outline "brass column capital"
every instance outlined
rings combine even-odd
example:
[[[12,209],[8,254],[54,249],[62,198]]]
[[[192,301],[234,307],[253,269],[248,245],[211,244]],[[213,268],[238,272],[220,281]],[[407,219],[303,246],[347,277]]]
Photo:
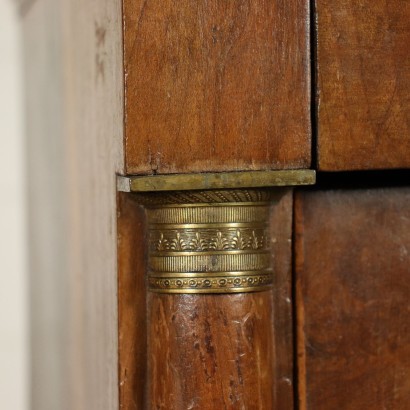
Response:
[[[269,238],[269,207],[278,191],[266,188],[276,182],[276,186],[299,185],[314,182],[314,171],[263,171],[257,172],[214,174],[179,175],[121,178],[118,187],[135,193],[140,203],[146,206],[148,225],[148,289],[153,292],[168,293],[241,293],[267,290],[272,286],[271,253]],[[259,187],[253,188],[245,188],[253,183]]]

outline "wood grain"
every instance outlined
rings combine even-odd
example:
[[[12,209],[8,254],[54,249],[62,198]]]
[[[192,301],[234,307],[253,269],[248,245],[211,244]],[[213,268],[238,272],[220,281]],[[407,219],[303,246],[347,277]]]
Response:
[[[300,409],[325,410],[329,409],[354,410],[368,409],[381,410],[386,409],[407,410],[410,400],[410,332],[409,323],[410,301],[410,253],[410,188],[391,188],[387,189],[374,189],[306,192],[296,195],[296,255],[299,386]]]
[[[119,328],[118,332],[119,366],[119,393],[120,409],[129,410],[142,410],[144,401],[146,368],[146,295],[145,236],[145,214],[143,209],[137,204],[132,195],[119,194],[117,205],[118,259],[118,314]]]
[[[318,132],[318,166],[320,170],[346,170],[403,168],[410,167],[410,59],[408,49],[410,38],[410,2],[401,0],[386,1],[382,0],[316,0],[317,22]]]
[[[30,287],[31,353],[31,409],[36,410],[96,409],[103,410],[118,410],[117,262],[116,249],[116,199],[115,172],[122,172],[123,89],[122,66],[121,3],[114,1],[74,0],[70,1],[36,0],[23,16],[22,23],[24,45],[26,102],[27,152],[27,171],[30,253],[29,267]]]
[[[274,381],[273,385],[274,393],[274,402],[272,409],[285,410],[294,408],[294,380],[293,376],[294,348],[292,297],[292,238],[293,216],[293,191],[289,188],[272,208],[270,228],[270,232],[273,260],[274,281],[273,302],[274,344]]]
[[[308,1],[226,1],[124,0],[124,55],[126,90],[125,113],[126,172],[142,174],[296,168],[307,168],[310,164],[310,94],[309,29]]]
[[[258,409],[271,409],[273,404],[273,334],[272,311],[272,291],[249,294],[223,295],[166,295],[150,293],[148,297],[148,378],[147,409],[237,409],[241,408]]]

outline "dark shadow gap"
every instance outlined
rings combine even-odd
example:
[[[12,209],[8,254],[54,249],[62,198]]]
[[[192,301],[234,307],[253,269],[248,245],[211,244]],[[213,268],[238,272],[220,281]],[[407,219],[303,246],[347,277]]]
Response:
[[[341,172],[317,172],[317,184],[310,189],[358,189],[407,186],[410,185],[410,169],[398,169],[394,170],[351,171]]]

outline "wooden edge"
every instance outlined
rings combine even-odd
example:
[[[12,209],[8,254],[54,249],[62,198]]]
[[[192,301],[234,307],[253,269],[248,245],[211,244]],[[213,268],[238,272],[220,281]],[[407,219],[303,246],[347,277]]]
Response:
[[[273,282],[274,296],[273,301],[275,345],[275,369],[277,382],[275,387],[275,404],[274,409],[294,409],[294,392],[296,379],[294,377],[294,341],[292,291],[292,239],[293,205],[293,189],[286,189],[285,193],[277,203],[271,207],[270,235],[271,239],[273,259],[274,283]]]
[[[301,286],[301,275],[303,274],[304,256],[304,226],[303,203],[303,197],[301,193],[295,192],[294,197],[294,288],[294,294],[295,318],[296,322],[295,327],[295,333],[296,361],[297,365],[295,370],[296,372],[296,399],[299,410],[306,410],[307,406],[306,397],[307,399],[306,382],[306,362],[305,339],[305,313],[303,295]]]
[[[119,193],[117,197],[118,269],[118,336],[119,410],[139,410],[144,408],[144,392],[145,386],[144,381],[146,370],[146,286],[145,273],[146,267],[145,244],[145,219],[143,210],[134,199],[132,195]]]

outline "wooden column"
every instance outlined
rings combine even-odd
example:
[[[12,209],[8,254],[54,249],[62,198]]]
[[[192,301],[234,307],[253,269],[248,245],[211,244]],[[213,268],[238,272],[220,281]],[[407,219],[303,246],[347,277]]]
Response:
[[[230,408],[238,406],[272,408],[274,383],[273,376],[272,275],[268,233],[270,192],[261,190],[235,190],[227,191],[174,192],[157,196],[147,208],[149,237],[148,286],[148,354],[147,407],[155,409]]]
[[[274,321],[274,284],[273,259],[270,235],[271,213],[286,189],[280,188],[232,188],[239,185],[288,185],[314,182],[313,171],[282,171],[262,173],[243,173],[121,178],[120,189],[128,187],[138,201],[145,206],[147,221],[146,245],[147,249],[147,370],[145,380],[145,409],[197,409],[242,408],[275,409],[277,384],[281,383],[275,357],[276,340]],[[223,185],[228,188],[169,191],[165,189],[185,186],[190,188],[194,185],[207,188]],[[293,349],[291,340],[287,349]]]

